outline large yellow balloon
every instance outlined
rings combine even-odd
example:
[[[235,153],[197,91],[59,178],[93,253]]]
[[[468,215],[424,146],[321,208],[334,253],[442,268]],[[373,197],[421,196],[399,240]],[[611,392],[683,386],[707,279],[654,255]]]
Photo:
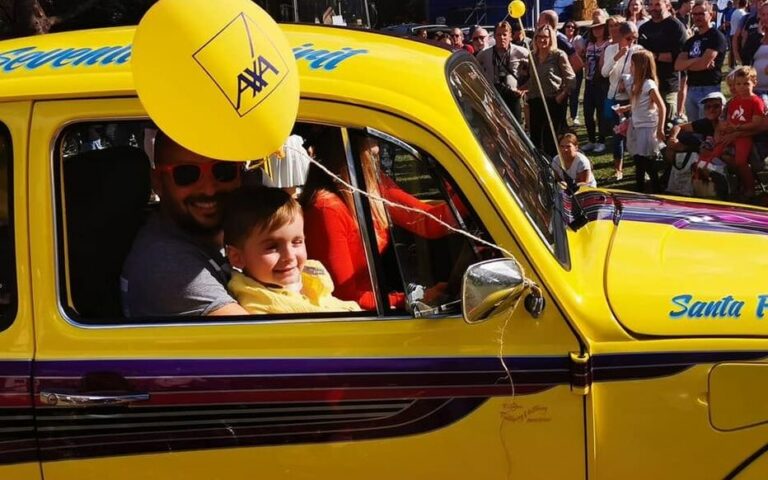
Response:
[[[172,139],[186,148],[207,157],[225,160],[248,160],[264,157],[279,149],[292,130],[297,115],[299,98],[299,82],[295,60],[287,39],[271,17],[250,0],[160,0],[143,17],[136,31],[133,43],[132,63],[135,85],[139,98],[152,120]]]
[[[513,0],[508,6],[508,11],[509,15],[513,18],[520,18],[524,15],[526,10],[526,6],[524,2],[520,0]]]

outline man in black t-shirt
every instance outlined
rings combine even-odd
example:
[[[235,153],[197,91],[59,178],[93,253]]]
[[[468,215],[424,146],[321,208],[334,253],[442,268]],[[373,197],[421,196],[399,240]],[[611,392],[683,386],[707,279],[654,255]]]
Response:
[[[691,12],[693,20],[698,30],[696,34],[686,41],[684,48],[677,57],[675,64],[675,69],[688,74],[688,88],[685,109],[689,120],[694,121],[703,117],[703,113],[700,103],[701,99],[713,92],[719,92],[722,78],[721,70],[726,50],[726,39],[720,31],[710,27],[713,13],[711,4],[705,0],[696,4]]]
[[[667,119],[674,117],[677,109],[677,94],[679,86],[678,74],[674,69],[674,63],[677,56],[683,47],[686,39],[686,33],[685,28],[681,22],[671,15],[671,6],[669,0],[651,0],[649,11],[652,19],[639,26],[639,44],[653,53],[656,62],[660,93],[664,100],[667,111]]]

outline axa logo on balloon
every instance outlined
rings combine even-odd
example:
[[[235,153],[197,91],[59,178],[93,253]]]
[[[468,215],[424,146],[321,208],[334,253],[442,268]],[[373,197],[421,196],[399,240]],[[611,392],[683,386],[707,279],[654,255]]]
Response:
[[[289,70],[287,62],[282,58],[278,50],[261,30],[256,22],[243,13],[240,13],[194,53],[193,57],[213,83],[224,95],[239,116],[247,115],[270,95],[286,77]]]

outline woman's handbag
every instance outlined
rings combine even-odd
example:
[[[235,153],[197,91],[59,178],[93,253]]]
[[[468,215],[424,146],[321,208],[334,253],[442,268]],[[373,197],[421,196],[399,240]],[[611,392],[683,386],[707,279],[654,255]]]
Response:
[[[612,122],[610,123],[616,123],[617,112],[612,108],[620,102],[615,100],[615,94],[613,98],[605,98],[603,103],[603,107],[602,116],[605,120]]]
[[[698,153],[694,152],[682,152],[676,154],[671,166],[666,192],[672,194],[686,196],[693,196],[693,173],[692,168],[694,164],[698,163]]]
[[[692,187],[694,196],[701,198],[708,198],[724,200],[729,198],[731,193],[731,187],[728,176],[727,164],[718,158],[715,158],[709,161],[700,160],[693,165]]]

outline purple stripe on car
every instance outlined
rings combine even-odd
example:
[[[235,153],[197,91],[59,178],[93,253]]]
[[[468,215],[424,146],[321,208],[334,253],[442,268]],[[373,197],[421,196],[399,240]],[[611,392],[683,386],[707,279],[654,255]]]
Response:
[[[592,221],[601,220],[632,221],[670,225],[678,229],[683,229],[730,233],[753,234],[768,235],[768,212],[754,207],[730,205],[720,205],[677,200],[632,193],[613,193],[609,194],[597,191],[591,191],[578,195],[579,201],[588,219]]]
[[[172,377],[187,376],[242,375],[347,374],[360,373],[368,375],[381,373],[404,374],[433,373],[444,374],[464,372],[471,374],[486,372],[503,372],[501,361],[495,357],[427,357],[423,358],[366,358],[344,359],[310,358],[283,359],[277,358],[249,359],[225,359],[203,360],[181,359],[115,360],[70,361],[43,361],[35,363],[35,377],[56,377],[81,376],[93,371],[119,371],[126,377]],[[533,356],[529,357],[511,357],[504,359],[511,370],[566,370],[570,369],[568,356]]]

